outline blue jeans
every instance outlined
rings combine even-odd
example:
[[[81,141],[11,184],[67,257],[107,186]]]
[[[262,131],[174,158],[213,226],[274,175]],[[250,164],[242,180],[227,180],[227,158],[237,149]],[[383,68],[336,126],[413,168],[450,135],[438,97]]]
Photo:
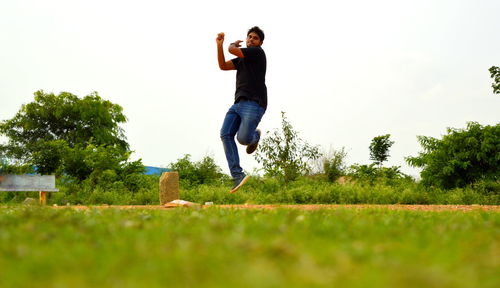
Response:
[[[248,145],[256,143],[259,141],[259,134],[255,131],[265,112],[265,109],[260,106],[256,101],[243,100],[231,106],[226,115],[221,129],[220,134],[229,168],[231,175],[234,179],[238,179],[244,176],[243,170],[240,166],[240,162],[237,147],[235,141],[235,135],[240,144],[244,145]]]

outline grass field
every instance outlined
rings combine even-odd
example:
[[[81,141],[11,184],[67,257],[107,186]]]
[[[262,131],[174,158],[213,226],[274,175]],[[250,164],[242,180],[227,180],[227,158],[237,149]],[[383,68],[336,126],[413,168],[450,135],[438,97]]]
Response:
[[[359,209],[351,208],[307,211],[294,209],[255,210],[219,208],[197,209],[180,208],[165,210],[141,210],[95,209],[83,210],[13,206],[0,208],[0,287],[441,287],[500,287],[500,213],[493,211],[397,211],[381,208]]]
[[[312,177],[302,177],[290,183],[285,183],[273,178],[253,176],[238,193],[232,194],[228,193],[233,181],[209,184],[189,184],[181,179],[180,184],[180,199],[198,203],[212,202],[216,204],[364,204],[415,204],[426,205],[430,204],[451,205],[500,205],[500,183],[489,183],[481,182],[467,187],[448,190],[432,187],[427,187],[406,179],[395,181],[383,180],[372,182],[350,182],[343,184],[329,182],[319,176]],[[143,175],[141,184],[137,190],[131,191],[118,182],[94,186],[88,182],[80,183],[59,179],[57,185],[60,191],[48,194],[47,204],[51,205],[56,204],[60,206],[71,205],[159,205],[159,176]],[[27,198],[38,198],[38,192],[1,192],[0,197],[0,204],[20,204]]]

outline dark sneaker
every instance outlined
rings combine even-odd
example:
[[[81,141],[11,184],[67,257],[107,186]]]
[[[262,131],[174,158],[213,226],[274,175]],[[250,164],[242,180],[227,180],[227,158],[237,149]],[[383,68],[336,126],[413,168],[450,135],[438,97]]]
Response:
[[[247,154],[251,154],[257,149],[258,145],[258,144],[260,140],[261,131],[260,129],[256,129],[256,131],[259,135],[259,141],[257,141],[256,143],[248,145],[246,148],[246,150]]]
[[[241,177],[243,178],[235,179],[234,181],[234,185],[232,189],[231,188],[230,193],[234,193],[242,186],[248,181],[249,177],[249,176],[244,175],[246,176]]]

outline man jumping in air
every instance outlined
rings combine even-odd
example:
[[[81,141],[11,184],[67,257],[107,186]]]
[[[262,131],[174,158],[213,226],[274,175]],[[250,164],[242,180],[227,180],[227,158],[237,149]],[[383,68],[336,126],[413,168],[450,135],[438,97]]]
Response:
[[[264,39],[264,33],[259,27],[255,26],[250,29],[247,34],[246,43],[247,48],[240,48],[242,40],[238,40],[230,44],[228,49],[229,53],[237,57],[226,62],[223,49],[224,33],[219,33],[216,39],[217,45],[218,63],[221,70],[237,70],[236,77],[236,88],[234,104],[229,109],[225,117],[220,134],[231,175],[234,181],[234,185],[229,193],[234,193],[248,180],[248,176],[244,174],[243,170],[240,166],[238,151],[234,138],[236,137],[239,143],[247,146],[246,151],[249,155],[256,150],[261,136],[261,131],[257,127],[267,108],[267,88],[265,83],[266,67],[266,56],[264,51],[261,47]]]

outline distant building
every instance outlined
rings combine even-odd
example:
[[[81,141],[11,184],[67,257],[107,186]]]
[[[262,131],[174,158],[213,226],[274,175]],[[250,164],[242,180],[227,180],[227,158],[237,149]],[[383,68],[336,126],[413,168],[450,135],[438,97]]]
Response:
[[[150,166],[144,166],[145,170],[144,175],[156,175],[161,176],[162,173],[166,172],[170,172],[171,170],[167,168],[156,167]],[[33,172],[31,173],[25,173],[28,175],[36,175],[38,170],[38,168],[37,166],[33,166],[32,168]],[[0,166],[0,174],[2,174],[2,169]]]
[[[166,168],[157,167],[149,166],[143,166],[145,167],[145,171],[144,174],[147,175],[156,175],[160,176],[162,173],[171,171],[170,169]]]

